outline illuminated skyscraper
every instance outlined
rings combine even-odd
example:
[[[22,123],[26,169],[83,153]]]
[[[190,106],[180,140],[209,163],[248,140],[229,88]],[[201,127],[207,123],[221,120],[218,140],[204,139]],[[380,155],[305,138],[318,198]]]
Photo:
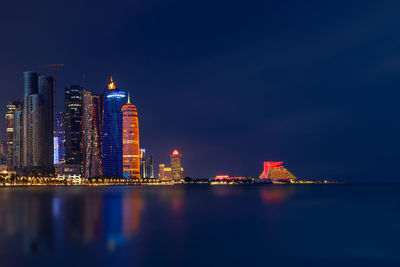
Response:
[[[122,131],[123,127],[122,112],[122,107],[127,101],[127,95],[124,91],[117,89],[112,79],[111,82],[103,93],[104,101],[103,123],[102,136],[102,143],[103,165],[103,175],[109,177],[123,177],[123,150]]]
[[[66,164],[81,164],[81,132],[82,110],[82,90],[81,86],[77,85],[73,85],[69,88],[65,88],[65,113],[64,117],[65,133],[65,144]]]
[[[64,164],[66,163],[65,146],[65,125],[64,120],[65,122],[64,113],[59,111],[56,115],[56,128],[55,135],[57,146],[57,151],[55,155],[55,164]]]
[[[174,180],[179,180],[183,179],[183,169],[181,163],[181,159],[182,155],[177,151],[179,150],[174,150],[170,157],[171,161],[171,178]]]
[[[7,166],[7,145],[6,141],[0,141],[0,165],[5,166]]]
[[[82,117],[82,135],[81,139],[82,163],[82,173],[85,178],[98,177],[102,176],[101,130],[102,114],[102,96],[86,90],[82,90],[82,108],[83,112]]]
[[[154,174],[153,161],[152,155],[151,155],[148,157],[146,157],[145,149],[140,149],[140,177],[143,178],[154,178]]]
[[[14,115],[14,151],[13,156],[14,166],[16,170],[22,170],[24,165],[23,164],[23,111],[23,106],[21,101],[20,103],[16,108]]]
[[[14,160],[15,137],[15,114],[18,107],[22,108],[22,102],[20,101],[12,101],[7,103],[6,120],[6,131],[7,153],[7,169],[10,170],[14,170],[15,165]]]
[[[123,129],[123,167],[124,177],[138,179],[140,178],[140,167],[139,144],[139,132],[138,117],[137,110],[135,105],[131,104],[129,94],[127,104],[122,107]]]

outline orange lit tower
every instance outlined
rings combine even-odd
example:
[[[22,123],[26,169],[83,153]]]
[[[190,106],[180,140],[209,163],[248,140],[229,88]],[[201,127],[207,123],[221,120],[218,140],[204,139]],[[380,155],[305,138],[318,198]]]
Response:
[[[123,168],[124,176],[128,176],[131,178],[140,179],[140,165],[139,142],[139,134],[138,117],[137,110],[135,105],[131,104],[129,94],[128,95],[128,103],[121,108],[123,120],[123,137],[122,135],[123,143]]]

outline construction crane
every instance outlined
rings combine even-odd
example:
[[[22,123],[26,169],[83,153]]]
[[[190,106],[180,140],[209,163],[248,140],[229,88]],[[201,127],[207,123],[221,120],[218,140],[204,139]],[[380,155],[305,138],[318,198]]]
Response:
[[[56,109],[57,107],[56,102],[57,104],[56,91],[56,79],[57,67],[61,67],[65,65],[63,64],[48,64],[46,65],[42,65],[34,67],[37,68],[53,68],[54,74],[54,93],[53,106],[54,116],[56,115],[57,109]]]

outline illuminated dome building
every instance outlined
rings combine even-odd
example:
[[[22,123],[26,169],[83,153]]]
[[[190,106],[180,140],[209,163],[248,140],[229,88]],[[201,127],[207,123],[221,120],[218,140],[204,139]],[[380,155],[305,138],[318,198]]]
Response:
[[[135,105],[131,104],[129,94],[128,95],[128,102],[122,107],[123,129],[122,135],[123,145],[123,167],[124,177],[131,178],[140,179],[140,167],[139,144],[139,132],[138,117],[137,110]]]
[[[124,91],[117,89],[114,82],[111,77],[111,81],[103,95],[104,99],[103,127],[102,132],[102,142],[103,164],[103,175],[107,177],[123,177],[123,151],[122,132],[123,128],[122,111],[121,112],[122,107],[127,101],[127,95]]]

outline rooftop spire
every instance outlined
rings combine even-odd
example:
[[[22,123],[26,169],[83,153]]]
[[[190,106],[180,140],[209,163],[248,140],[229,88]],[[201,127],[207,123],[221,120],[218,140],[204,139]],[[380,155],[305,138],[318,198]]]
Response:
[[[108,85],[108,88],[109,90],[116,89],[115,84],[111,75],[111,81]]]
[[[128,100],[127,104],[131,104],[130,99],[130,95],[128,91]]]

